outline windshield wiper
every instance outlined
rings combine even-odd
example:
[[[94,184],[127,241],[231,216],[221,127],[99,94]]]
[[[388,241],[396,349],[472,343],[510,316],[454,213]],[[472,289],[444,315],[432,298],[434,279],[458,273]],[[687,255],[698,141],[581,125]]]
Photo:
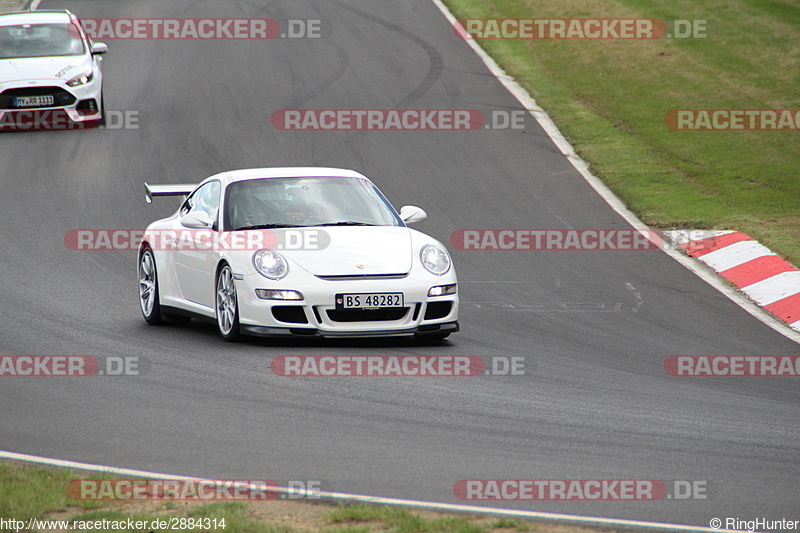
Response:
[[[270,224],[264,224],[240,227],[233,230],[234,231],[262,229],[287,228],[305,227],[307,226],[288,224],[284,224],[272,223]]]
[[[313,226],[322,226],[374,226],[374,224],[364,223],[365,222],[345,221],[336,222],[317,224]]]

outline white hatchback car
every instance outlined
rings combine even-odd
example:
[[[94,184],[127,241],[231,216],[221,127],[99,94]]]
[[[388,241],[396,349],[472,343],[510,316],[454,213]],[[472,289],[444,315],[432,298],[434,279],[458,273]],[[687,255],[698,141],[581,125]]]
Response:
[[[215,320],[223,339],[233,340],[244,334],[263,336],[305,336],[342,337],[411,336],[442,339],[459,330],[457,278],[449,254],[440,242],[405,225],[425,219],[425,211],[409,205],[397,212],[369,179],[352,170],[290,167],[243,170],[221,173],[193,185],[145,185],[149,203],[154,196],[189,195],[175,214],[152,224],[145,230],[138,254],[139,304],[145,320],[152,325],[167,321],[187,322],[191,317]]]
[[[20,115],[49,115],[55,112],[65,112],[74,123],[93,121],[102,124],[104,108],[103,89],[103,78],[100,68],[102,56],[108,52],[108,47],[103,43],[93,43],[84,30],[78,18],[68,11],[34,11],[0,14],[0,123],[14,123],[10,118]]]

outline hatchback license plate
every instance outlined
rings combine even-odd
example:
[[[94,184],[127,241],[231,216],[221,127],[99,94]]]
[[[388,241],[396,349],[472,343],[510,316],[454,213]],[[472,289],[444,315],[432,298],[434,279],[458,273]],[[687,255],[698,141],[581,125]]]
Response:
[[[51,95],[44,96],[18,97],[14,98],[14,106],[18,108],[29,107],[33,107],[50,106],[54,104],[54,97]]]

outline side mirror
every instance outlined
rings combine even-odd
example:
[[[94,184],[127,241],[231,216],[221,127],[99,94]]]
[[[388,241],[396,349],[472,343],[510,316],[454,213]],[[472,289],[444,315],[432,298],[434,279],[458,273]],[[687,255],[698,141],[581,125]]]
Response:
[[[184,227],[196,229],[211,229],[214,223],[207,213],[200,211],[190,213],[182,217],[180,222]]]
[[[103,43],[93,43],[92,48],[92,52],[91,50],[92,55],[102,55],[107,54],[109,50],[107,44]]]
[[[399,214],[401,219],[407,224],[411,224],[425,220],[428,217],[425,211],[419,207],[415,206],[403,206],[401,209]]]

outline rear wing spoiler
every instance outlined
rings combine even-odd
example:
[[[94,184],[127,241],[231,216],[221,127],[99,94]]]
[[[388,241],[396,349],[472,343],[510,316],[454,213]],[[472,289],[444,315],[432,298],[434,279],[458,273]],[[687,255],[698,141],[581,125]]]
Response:
[[[151,185],[145,182],[146,200],[147,204],[152,203],[153,197],[164,196],[186,196],[193,191],[197,186],[197,184],[185,184],[163,185]]]

